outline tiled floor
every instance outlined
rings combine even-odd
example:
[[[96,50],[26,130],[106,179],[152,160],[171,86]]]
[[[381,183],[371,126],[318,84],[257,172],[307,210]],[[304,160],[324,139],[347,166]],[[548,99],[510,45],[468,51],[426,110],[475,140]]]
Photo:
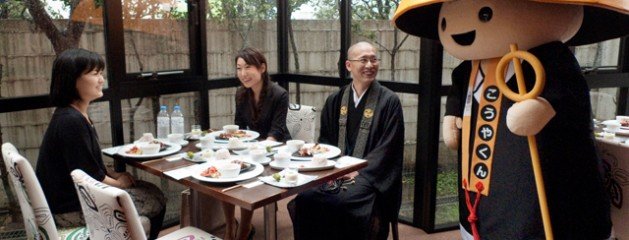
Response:
[[[456,240],[460,239],[459,231],[458,230],[432,234],[428,234],[420,229],[400,223],[398,227],[400,235],[400,239],[405,240],[417,239],[428,240]],[[288,215],[286,205],[291,198],[278,202],[277,223],[277,239],[284,240],[293,240],[292,224]],[[255,240],[264,240],[263,209],[259,209],[254,212],[254,214],[252,222],[256,230],[254,237]],[[177,227],[173,227],[168,229],[163,230],[162,234],[167,233],[179,228]],[[235,216],[239,216],[238,211]],[[391,234],[388,239],[392,239]]]

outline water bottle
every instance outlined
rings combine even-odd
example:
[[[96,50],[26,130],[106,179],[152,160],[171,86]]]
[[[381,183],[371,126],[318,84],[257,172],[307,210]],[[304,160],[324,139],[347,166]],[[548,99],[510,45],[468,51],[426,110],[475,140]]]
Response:
[[[179,105],[175,105],[174,108],[173,112],[172,112],[170,121],[172,134],[175,134],[183,136],[184,132],[184,118]]]
[[[167,106],[163,105],[160,108],[160,112],[158,113],[157,120],[157,138],[160,139],[167,139],[170,129],[170,119],[169,115],[167,111]]]

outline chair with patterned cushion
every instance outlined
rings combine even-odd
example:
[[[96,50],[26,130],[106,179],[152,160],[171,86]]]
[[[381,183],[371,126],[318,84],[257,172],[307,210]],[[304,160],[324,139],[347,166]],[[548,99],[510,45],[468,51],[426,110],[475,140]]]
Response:
[[[306,142],[315,142],[315,130],[316,112],[316,108],[311,106],[307,106],[296,104],[289,104],[289,108],[287,113],[287,117],[286,124],[292,139],[296,139],[303,140]]]
[[[24,157],[20,155],[15,147],[9,143],[2,144],[2,151],[4,162],[10,177],[13,186],[19,201],[23,217],[25,228],[27,235],[27,239],[62,239],[66,240],[75,239],[88,239],[88,233],[86,227],[62,228],[57,228],[40,184],[31,165]]]
[[[74,169],[71,174],[81,203],[82,209],[90,235],[94,239],[129,239],[140,240],[147,239],[144,228],[141,223],[139,215],[135,207],[129,194],[125,191],[108,185],[94,179],[79,169]],[[208,233],[193,227],[185,227],[160,238],[161,239],[184,239],[213,240],[218,238]]]

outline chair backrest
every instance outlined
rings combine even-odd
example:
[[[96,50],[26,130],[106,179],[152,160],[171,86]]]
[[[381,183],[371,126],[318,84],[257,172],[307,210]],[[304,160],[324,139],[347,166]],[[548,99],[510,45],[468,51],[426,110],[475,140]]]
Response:
[[[108,185],[94,179],[80,169],[75,169],[71,173],[80,201],[85,220],[90,234],[90,238],[95,239],[128,239],[141,240],[146,239],[145,232],[141,224],[139,216],[129,194],[125,191]]]
[[[307,106],[295,104],[289,104],[289,108],[287,113],[287,117],[286,124],[292,139],[296,139],[303,140],[306,142],[315,142],[315,130],[316,112],[316,108],[311,106]]]
[[[2,152],[7,170],[11,179],[17,196],[20,203],[26,231],[27,235],[27,239],[59,239],[59,237],[55,223],[44,194],[40,184],[30,163],[22,156],[21,156],[13,145],[9,143],[2,144]]]

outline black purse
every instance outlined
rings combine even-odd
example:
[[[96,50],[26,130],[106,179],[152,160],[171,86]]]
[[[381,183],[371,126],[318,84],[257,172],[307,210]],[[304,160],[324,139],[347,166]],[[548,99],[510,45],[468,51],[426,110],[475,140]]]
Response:
[[[342,190],[346,191],[349,185],[353,185],[356,181],[352,178],[353,179],[339,179],[328,181],[328,182],[321,185],[320,188],[321,191],[330,194],[337,194]]]

